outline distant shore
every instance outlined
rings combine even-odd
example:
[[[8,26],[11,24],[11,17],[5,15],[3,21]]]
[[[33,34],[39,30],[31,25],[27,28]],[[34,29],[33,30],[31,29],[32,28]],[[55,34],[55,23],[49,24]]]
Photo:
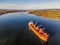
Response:
[[[60,21],[60,10],[54,9],[55,10],[51,9],[48,9],[44,10],[36,10],[28,12],[29,14],[33,14],[39,16],[50,19]]]

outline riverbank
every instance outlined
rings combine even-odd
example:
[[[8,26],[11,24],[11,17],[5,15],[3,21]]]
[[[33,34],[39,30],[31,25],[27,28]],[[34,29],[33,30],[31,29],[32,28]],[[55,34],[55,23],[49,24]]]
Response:
[[[47,9],[43,10],[36,10],[28,12],[29,14],[33,14],[39,16],[50,19],[55,20],[56,20],[60,21],[60,10],[58,9]]]
[[[18,12],[24,12],[29,10],[0,10],[0,15],[9,13]]]

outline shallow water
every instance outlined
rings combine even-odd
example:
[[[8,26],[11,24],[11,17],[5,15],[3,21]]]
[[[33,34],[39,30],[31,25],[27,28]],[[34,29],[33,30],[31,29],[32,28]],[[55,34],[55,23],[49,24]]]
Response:
[[[37,22],[37,25],[36,26],[42,25],[41,28],[45,28],[45,30],[49,35],[49,39],[47,45],[60,45],[60,22],[58,21],[51,20],[44,18],[36,16],[29,14],[23,13],[17,12],[19,13],[11,13],[3,15],[0,16],[0,45],[3,45],[1,44],[6,45],[18,45],[16,44],[25,45],[41,45],[40,41],[39,41],[35,35],[30,31],[29,31],[28,27],[28,23],[31,21],[35,22],[33,23]]]

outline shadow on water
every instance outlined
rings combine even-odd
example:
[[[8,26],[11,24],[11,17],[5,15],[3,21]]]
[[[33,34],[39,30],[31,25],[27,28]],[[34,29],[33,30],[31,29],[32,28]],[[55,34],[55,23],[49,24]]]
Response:
[[[58,45],[59,45],[60,42],[59,43],[57,38],[60,37],[59,35],[60,34],[60,22],[59,21],[53,21],[53,20],[50,20],[45,18],[39,17],[38,16],[35,16],[30,14],[23,14],[23,13],[10,13],[10,14],[5,14],[5,15],[2,15],[0,16],[0,40],[5,40],[4,42],[6,43],[3,43],[3,44],[6,44],[6,45],[12,45],[13,44],[14,45],[20,44],[20,45],[41,45],[40,41],[37,39],[37,37],[34,36],[34,34],[31,31],[29,31],[29,29],[28,29],[28,24],[30,21],[33,21],[35,23],[37,21],[37,26],[42,25],[41,28],[45,28],[45,31],[49,34],[50,37],[49,36],[48,45],[56,45],[58,43]],[[0,43],[2,45],[2,43],[3,41]],[[60,41],[60,39],[59,40]],[[6,39],[6,40],[5,39]],[[8,41],[8,42],[7,42]]]

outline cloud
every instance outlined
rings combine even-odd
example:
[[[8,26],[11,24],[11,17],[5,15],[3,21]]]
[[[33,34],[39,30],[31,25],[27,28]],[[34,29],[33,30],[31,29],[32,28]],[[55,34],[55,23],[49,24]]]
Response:
[[[14,4],[0,4],[0,9],[20,9],[20,5]]]
[[[42,4],[0,4],[0,9],[60,9],[60,3],[44,3]]]

